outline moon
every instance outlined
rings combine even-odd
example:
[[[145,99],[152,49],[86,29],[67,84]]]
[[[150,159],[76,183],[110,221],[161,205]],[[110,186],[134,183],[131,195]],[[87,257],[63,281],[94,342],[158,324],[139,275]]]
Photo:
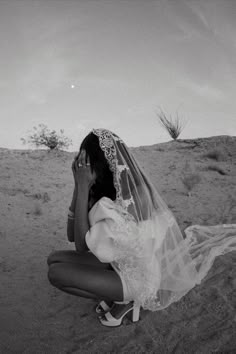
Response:
[[[74,84],[71,84],[71,87],[72,89],[76,87],[75,86]]]

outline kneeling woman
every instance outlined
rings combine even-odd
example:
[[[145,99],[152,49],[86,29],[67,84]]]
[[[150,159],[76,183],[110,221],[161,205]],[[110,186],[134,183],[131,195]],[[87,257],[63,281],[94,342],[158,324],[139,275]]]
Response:
[[[160,196],[152,183],[126,145],[116,134],[104,129],[93,129],[91,133],[87,135],[80,146],[80,150],[72,165],[75,184],[73,197],[68,216],[68,240],[75,243],[75,251],[58,251],[51,254],[48,258],[49,271],[48,276],[51,284],[63,291],[77,296],[96,299],[100,300],[95,310],[99,315],[100,323],[106,326],[117,326],[121,324],[124,316],[131,312],[133,322],[138,321],[140,307],[153,311],[162,310],[182,297],[205,277],[216,255],[224,251],[224,243],[229,248],[231,240],[221,243],[214,234],[214,239],[220,251],[211,253],[212,241],[200,227],[192,232],[191,237],[184,239],[173,215]],[[227,234],[225,226],[223,231]],[[222,229],[220,236],[222,241]]]

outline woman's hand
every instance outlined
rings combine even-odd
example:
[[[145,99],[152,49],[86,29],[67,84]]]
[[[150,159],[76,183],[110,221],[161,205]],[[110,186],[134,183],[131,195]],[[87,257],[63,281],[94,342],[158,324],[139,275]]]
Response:
[[[86,186],[89,190],[91,187],[95,182],[96,176],[95,172],[92,173],[90,164],[89,159],[86,155],[85,151],[83,149],[80,154],[74,161],[72,165],[73,175],[74,175],[75,183],[76,184],[78,188],[86,188]]]
[[[80,165],[81,164],[86,164],[86,153],[83,149],[74,159],[72,165],[72,171],[74,179],[75,185],[76,189],[77,188],[77,184],[76,171],[76,165],[79,160]]]

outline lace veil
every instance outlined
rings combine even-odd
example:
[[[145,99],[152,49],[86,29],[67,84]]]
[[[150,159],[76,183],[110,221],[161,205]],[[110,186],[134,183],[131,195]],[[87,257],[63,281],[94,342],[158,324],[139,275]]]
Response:
[[[114,263],[131,289],[134,301],[145,309],[154,311],[164,309],[172,303],[177,301],[204,278],[212,264],[216,256],[236,249],[236,225],[202,226],[191,226],[185,230],[187,238],[184,238],[174,217],[147,175],[126,145],[117,135],[107,129],[93,129],[92,131],[99,139],[99,143],[111,170],[113,174],[113,180],[116,191],[115,207],[117,211],[117,221],[109,221],[113,236],[114,250]]]

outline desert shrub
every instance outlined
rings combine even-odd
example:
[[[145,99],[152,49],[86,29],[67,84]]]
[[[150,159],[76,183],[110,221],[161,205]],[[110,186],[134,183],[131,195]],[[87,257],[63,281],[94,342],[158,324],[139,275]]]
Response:
[[[225,196],[225,199],[215,203],[215,206],[213,210],[212,207],[205,207],[204,209],[204,213],[201,215],[199,215],[202,224],[208,225],[217,224],[232,224],[236,222],[236,198],[230,194],[229,194]]]
[[[189,196],[191,195],[191,192],[194,187],[201,181],[201,176],[199,174],[195,173],[190,173],[192,174],[184,175],[181,178],[181,180],[182,182],[187,191]]]
[[[35,203],[34,207],[33,212],[34,215],[38,216],[42,215],[42,209],[39,203]]]
[[[216,165],[209,165],[204,169],[208,170],[215,171],[222,175],[226,175],[228,173],[226,172],[220,167]]]
[[[6,232],[5,231],[1,231],[0,229],[0,240],[3,239],[5,240],[6,238]]]
[[[219,161],[223,159],[223,153],[218,149],[213,149],[209,151],[202,156],[205,157],[218,161]]]
[[[40,200],[41,200],[45,203],[51,200],[51,199],[47,192],[43,192],[45,193],[35,193],[33,196],[33,198]]]
[[[236,219],[236,198],[233,196],[231,195],[230,194],[223,204],[219,204],[218,208],[219,214],[218,218],[219,222],[223,224],[226,223],[235,223]]]
[[[194,170],[187,161],[182,171],[181,180],[184,186],[187,191],[189,196],[191,195],[191,192],[196,185],[201,182],[201,176],[197,173]]]
[[[45,146],[51,150],[58,150],[63,148],[67,149],[72,143],[71,139],[68,138],[64,136],[64,130],[61,129],[59,134],[54,130],[49,130],[47,126],[43,124],[39,124],[39,126],[37,127],[33,127],[34,132],[31,132],[27,139],[23,138],[21,138],[22,143],[25,144],[29,143],[28,144],[36,146],[36,147]]]
[[[165,112],[161,110],[160,111],[157,115],[159,119],[159,121],[162,127],[168,132],[172,139],[177,140],[185,125],[178,115],[178,113],[176,113],[176,117],[174,118],[170,115],[168,119],[167,116]]]

